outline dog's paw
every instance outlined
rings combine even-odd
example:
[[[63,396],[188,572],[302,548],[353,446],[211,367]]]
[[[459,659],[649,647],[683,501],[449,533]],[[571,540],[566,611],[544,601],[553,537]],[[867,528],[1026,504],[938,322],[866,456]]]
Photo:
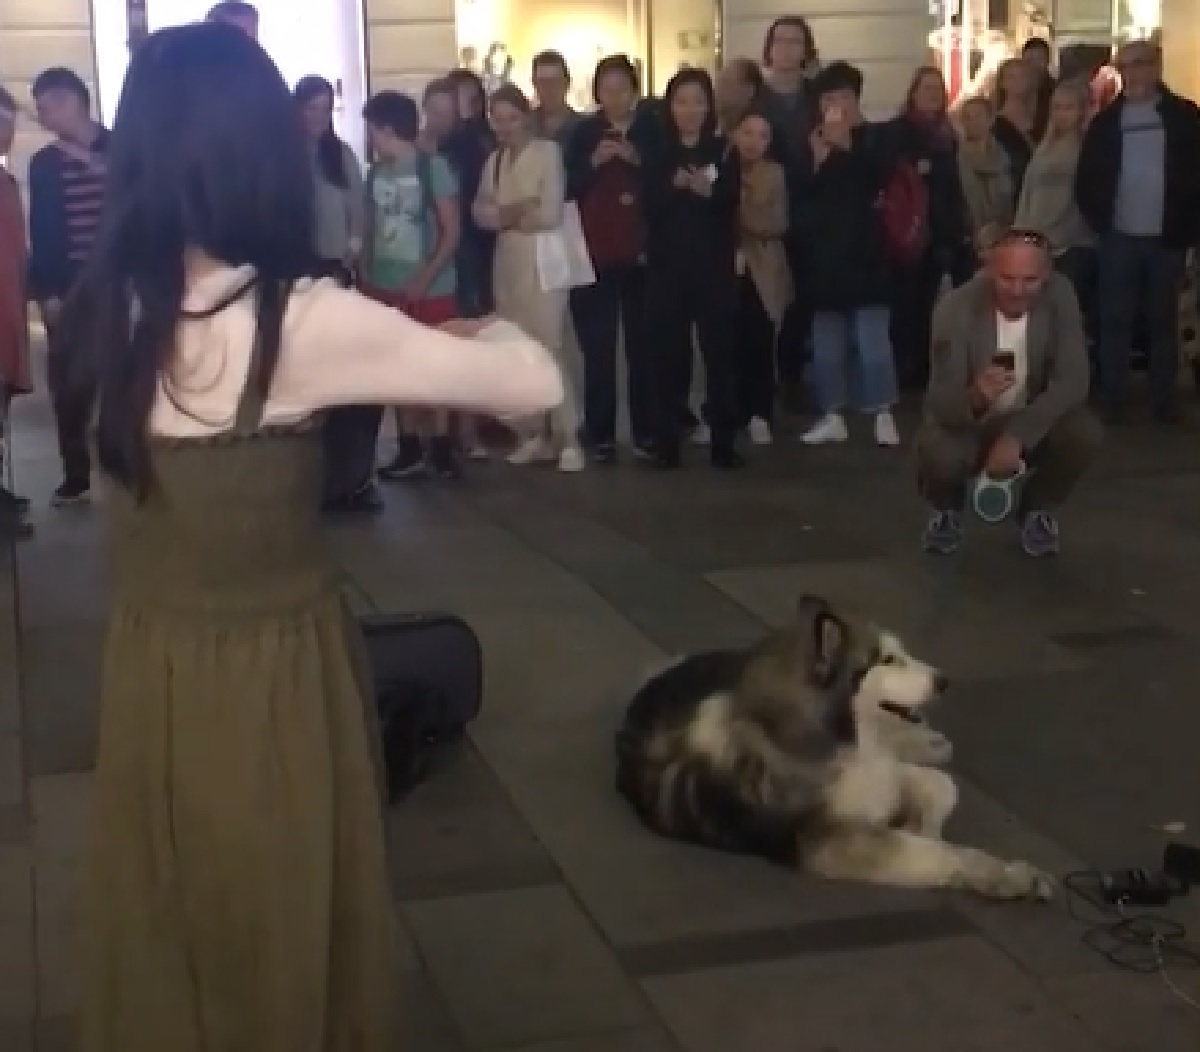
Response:
[[[1054,897],[1055,882],[1050,875],[1029,863],[1022,861],[1012,861],[1005,863],[999,863],[994,871],[978,890],[983,894],[994,899],[1005,900],[1027,899],[1047,902]]]

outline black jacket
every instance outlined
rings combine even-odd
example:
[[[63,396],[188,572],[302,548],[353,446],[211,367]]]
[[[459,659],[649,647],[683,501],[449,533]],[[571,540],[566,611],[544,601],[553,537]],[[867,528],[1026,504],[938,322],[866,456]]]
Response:
[[[881,130],[887,154],[892,160],[904,160],[913,165],[925,180],[929,198],[929,223],[931,248],[947,267],[968,240],[965,218],[967,211],[959,175],[955,142],[941,142],[928,130],[903,114],[889,121]]]
[[[459,187],[458,193],[462,223],[461,237],[472,242],[488,244],[494,239],[492,234],[479,228],[473,218],[473,205],[478,192],[483,170],[489,157],[496,147],[495,138],[487,122],[482,120],[461,122],[444,144],[441,152],[450,164],[458,179]]]
[[[65,298],[75,280],[81,266],[70,258],[71,241],[69,233],[64,178],[65,165],[79,163],[54,145],[49,145],[37,151],[31,159],[28,171],[29,199],[29,233],[28,294],[31,300],[38,302]],[[101,157],[108,151],[109,135],[107,130],[102,129],[89,149]]]
[[[880,198],[891,166],[884,142],[869,125],[854,129],[850,150],[835,149],[800,187],[801,199],[796,210],[801,269],[806,301],[814,310],[846,310],[888,303],[890,269],[885,251]]]
[[[578,200],[586,190],[594,175],[591,158],[611,124],[602,112],[596,112],[585,117],[577,124],[564,152],[564,159],[566,178],[566,196],[568,200]],[[655,147],[657,137],[660,133],[658,114],[643,105],[635,113],[626,136],[641,157],[646,157]]]
[[[693,148],[683,147],[670,133],[662,135],[643,157],[642,168],[643,201],[646,235],[647,262],[652,267],[702,269],[715,279],[725,275],[734,281],[737,235],[737,214],[741,191],[740,170],[736,154],[722,135],[709,135]],[[711,164],[718,172],[712,195],[707,198],[673,186],[674,175],[681,167],[694,166],[703,168]]]
[[[1162,118],[1165,140],[1165,194],[1163,224],[1163,242],[1170,248],[1186,250],[1196,245],[1200,237],[1200,110],[1195,103],[1162,88],[1158,110]],[[1096,233],[1102,235],[1111,231],[1123,148],[1121,118],[1125,100],[1123,94],[1093,118],[1085,134],[1076,173],[1075,191],[1076,201],[1085,220]]]

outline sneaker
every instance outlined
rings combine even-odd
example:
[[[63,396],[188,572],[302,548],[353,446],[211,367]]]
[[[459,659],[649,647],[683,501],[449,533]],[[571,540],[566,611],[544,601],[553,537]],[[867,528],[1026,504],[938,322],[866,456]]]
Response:
[[[693,429],[690,436],[690,440],[693,445],[700,446],[708,446],[711,442],[711,430],[707,424],[700,422]]]
[[[53,507],[65,507],[88,501],[90,497],[90,480],[79,481],[65,480],[52,494],[50,502]]]
[[[612,442],[603,442],[592,445],[591,454],[592,460],[597,464],[605,466],[616,465],[618,457],[616,444]]]
[[[439,478],[447,480],[453,480],[461,477],[461,469],[458,463],[453,443],[448,436],[435,436],[430,441],[428,461],[430,470]]]
[[[875,441],[881,447],[890,448],[900,446],[901,440],[892,412],[884,410],[875,415],[874,427]]]
[[[467,447],[466,452],[467,459],[471,461],[480,462],[488,461],[490,458],[490,452],[488,448],[481,443],[475,442]]]
[[[1060,533],[1057,521],[1050,513],[1042,511],[1032,511],[1024,516],[1021,529],[1021,546],[1026,554],[1035,558],[1057,554],[1060,549]]]
[[[634,456],[636,460],[644,461],[648,461],[653,459],[655,455],[655,443],[649,439],[634,439],[632,446]]]
[[[397,443],[397,452],[392,461],[378,470],[379,477],[387,481],[397,481],[426,476],[427,468],[424,450],[420,439],[413,435],[399,436]]]
[[[801,440],[804,444],[811,446],[844,442],[848,437],[848,431],[843,415],[835,412],[827,414],[801,436]]]
[[[926,552],[943,555],[953,554],[960,547],[962,540],[962,527],[960,515],[953,511],[940,511],[933,514],[926,525],[922,540],[923,547]]]
[[[543,437],[539,436],[532,436],[521,441],[518,445],[506,458],[508,463],[517,466],[523,466],[555,459],[554,453]]]
[[[28,512],[30,507],[30,501],[28,497],[15,494],[6,487],[0,485],[0,513],[22,516]]]
[[[750,440],[754,445],[772,445],[773,437],[770,425],[766,420],[760,417],[755,417],[750,420],[747,430]]]
[[[381,494],[373,481],[368,481],[352,493],[342,496],[325,498],[321,508],[325,513],[334,515],[349,514],[371,514],[383,511],[385,504]]]
[[[582,450],[577,446],[567,446],[560,453],[557,462],[557,470],[566,473],[576,473],[584,470],[586,463]]]
[[[718,470],[732,471],[739,470],[745,467],[746,463],[745,459],[733,448],[718,448],[714,447],[711,453],[710,460],[712,467]]]

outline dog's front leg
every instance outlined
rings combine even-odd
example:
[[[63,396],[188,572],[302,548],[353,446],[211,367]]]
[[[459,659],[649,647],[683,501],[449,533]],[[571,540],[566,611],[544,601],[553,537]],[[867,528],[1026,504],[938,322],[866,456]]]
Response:
[[[844,830],[833,834],[815,847],[808,847],[803,861],[812,872],[831,879],[845,879],[915,889],[951,888],[970,891],[990,898],[1006,900],[1026,898],[1046,900],[1053,896],[1053,879],[1031,864],[1020,861],[1005,862],[976,849],[958,846],[903,830]]]
[[[958,802],[958,789],[952,778],[944,772],[930,767],[923,767],[910,764],[900,764],[900,773],[902,802],[902,810],[905,817],[905,828],[921,836],[940,839],[946,822]]]

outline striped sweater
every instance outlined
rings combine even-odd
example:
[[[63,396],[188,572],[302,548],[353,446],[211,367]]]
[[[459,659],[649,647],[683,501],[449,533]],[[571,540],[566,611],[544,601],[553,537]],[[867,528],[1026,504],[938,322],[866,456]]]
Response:
[[[53,144],[38,151],[31,160],[29,171],[29,210],[30,238],[29,293],[38,302],[65,296],[90,253],[100,221],[105,177],[79,158],[69,155]],[[92,153],[103,157],[108,147],[108,132],[102,128],[89,148]]]

